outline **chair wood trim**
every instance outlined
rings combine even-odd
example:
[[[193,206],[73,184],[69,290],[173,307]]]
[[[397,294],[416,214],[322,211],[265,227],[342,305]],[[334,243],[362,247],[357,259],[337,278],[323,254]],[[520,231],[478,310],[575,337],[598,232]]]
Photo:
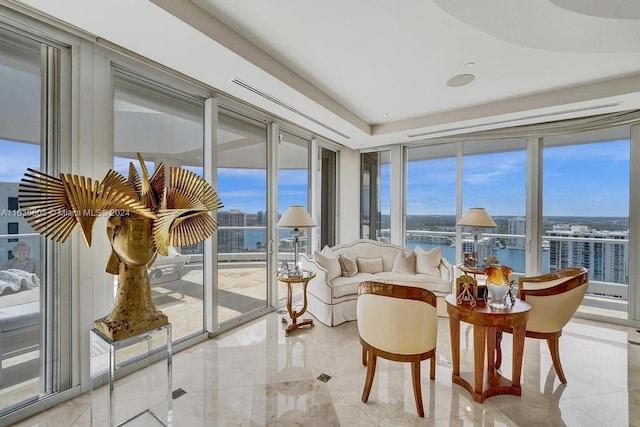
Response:
[[[404,354],[390,353],[377,348],[370,345],[365,340],[360,337],[360,342],[363,346],[363,365],[367,365],[364,361],[366,358],[364,353],[370,351],[367,349],[371,348],[374,349],[376,355],[388,360],[400,362],[410,362],[416,359],[416,358],[420,361],[428,359],[435,355],[436,347],[429,351],[424,353],[408,354]]]
[[[526,300],[526,295],[537,296],[548,296],[566,292],[576,288],[584,284],[588,284],[588,270],[585,268],[566,268],[544,275],[532,277],[520,277],[518,295],[521,300]],[[542,283],[567,277],[567,281],[558,284],[549,288],[537,289],[526,289],[523,285],[524,282]]]
[[[358,295],[370,294],[395,298],[406,299],[421,301],[428,303],[434,307],[437,305],[437,297],[430,291],[422,288],[370,281],[359,284]]]

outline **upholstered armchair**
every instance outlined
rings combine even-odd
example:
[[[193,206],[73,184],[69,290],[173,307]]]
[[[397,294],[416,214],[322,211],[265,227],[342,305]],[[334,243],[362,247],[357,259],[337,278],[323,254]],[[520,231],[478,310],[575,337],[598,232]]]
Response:
[[[559,340],[563,328],[577,310],[581,303],[588,287],[588,270],[584,268],[565,268],[548,274],[532,277],[519,277],[518,297],[532,306],[526,326],[526,336],[531,338],[546,339],[550,351],[554,367],[560,381],[565,384],[567,383],[560,360],[559,351]],[[501,365],[501,353],[500,348],[501,332],[498,332],[496,350],[496,368]],[[507,329],[503,330],[507,332],[513,332]]]
[[[412,378],[415,401],[419,416],[424,418],[420,379],[420,364],[422,360],[431,358],[430,371],[430,378],[435,380],[435,359],[437,332],[436,296],[430,291],[421,288],[374,282],[366,282],[359,285],[357,304],[357,323],[361,343],[363,347],[362,358],[363,365],[368,366],[362,401],[367,402],[372,386],[375,373],[377,356],[389,360],[411,363]]]

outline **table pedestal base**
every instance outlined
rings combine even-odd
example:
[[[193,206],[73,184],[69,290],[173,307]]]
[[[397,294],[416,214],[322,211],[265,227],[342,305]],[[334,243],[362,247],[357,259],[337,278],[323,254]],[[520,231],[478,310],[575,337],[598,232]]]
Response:
[[[495,395],[508,394],[519,396],[521,396],[521,385],[513,385],[511,380],[508,379],[496,372],[492,374],[487,374],[484,379],[482,388],[482,392],[475,391],[472,385],[475,381],[475,372],[463,372],[458,375],[452,374],[452,382],[461,386],[467,390],[473,397],[474,401],[481,403],[487,398]]]
[[[457,303],[456,295],[451,294],[445,297],[449,319],[452,353],[452,382],[461,386],[468,391],[476,402],[482,403],[486,398],[502,394],[521,395],[521,387],[520,383],[526,330],[526,324],[531,306],[525,302],[518,300],[509,308],[501,310],[485,306],[472,307]],[[511,327],[513,331],[512,379],[507,379],[496,371],[496,347],[497,333],[504,327]],[[474,326],[473,338],[474,372],[460,372],[460,326],[461,320]]]
[[[285,331],[285,335],[289,337],[290,333],[299,328],[307,326],[313,327],[314,325],[312,319],[302,319],[299,323],[296,318],[290,318],[287,316],[283,316],[281,320],[283,324],[287,324],[288,325]]]

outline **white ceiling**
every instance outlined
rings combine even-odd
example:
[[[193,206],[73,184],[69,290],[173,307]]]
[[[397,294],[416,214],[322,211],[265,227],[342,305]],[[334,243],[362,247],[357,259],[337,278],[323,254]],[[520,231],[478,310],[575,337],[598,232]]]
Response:
[[[583,1],[579,0],[539,0],[535,1],[491,0],[404,0],[400,1],[342,0],[307,1],[293,0],[109,0],[25,0],[21,2],[208,84],[224,92],[291,121],[329,139],[353,148],[371,147],[498,127],[640,108],[640,2],[632,0]],[[465,86],[451,87],[445,83],[457,74],[474,74],[474,80]],[[267,98],[234,83],[234,79],[254,88]]]

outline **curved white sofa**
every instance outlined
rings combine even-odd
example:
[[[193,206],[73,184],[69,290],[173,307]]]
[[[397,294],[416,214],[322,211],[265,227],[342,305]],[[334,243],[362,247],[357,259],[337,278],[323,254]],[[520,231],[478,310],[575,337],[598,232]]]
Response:
[[[439,316],[446,316],[446,304],[443,297],[453,292],[453,267],[441,255],[440,247],[426,253],[419,247],[414,251],[400,246],[362,239],[346,244],[338,245],[331,248],[325,247],[321,253],[315,252],[312,258],[301,254],[301,268],[315,272],[316,276],[308,283],[307,292],[308,303],[307,310],[321,322],[329,326],[335,326],[347,321],[356,320],[356,304],[359,283],[373,281],[419,287],[432,291],[438,298],[437,308]],[[358,263],[359,257],[365,272],[359,270],[353,277],[344,276],[339,261],[340,255]],[[382,271],[373,273],[365,270],[371,270],[369,261],[376,260],[381,257]],[[413,253],[416,257],[414,264],[415,272],[412,272],[409,264]],[[403,264],[402,257],[408,257]]]

